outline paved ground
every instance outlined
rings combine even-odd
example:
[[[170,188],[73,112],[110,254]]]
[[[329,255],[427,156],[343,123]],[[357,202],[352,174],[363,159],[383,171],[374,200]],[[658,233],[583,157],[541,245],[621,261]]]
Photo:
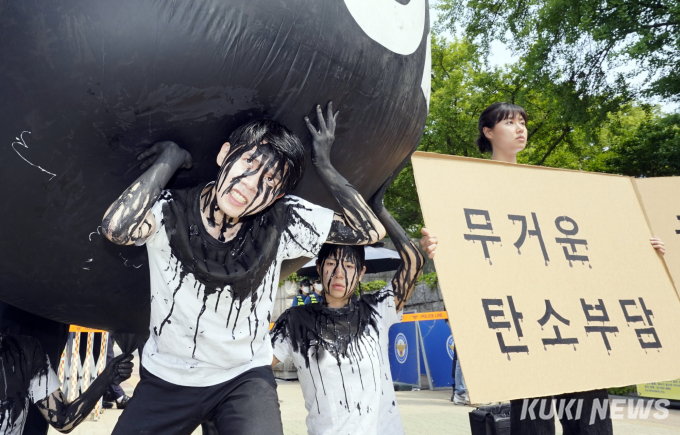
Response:
[[[468,414],[474,408],[453,405],[450,400],[451,390],[437,391],[422,390],[396,393],[406,435],[471,435]],[[667,418],[663,420],[653,419],[654,410],[647,419],[629,419],[627,410],[624,406],[619,414],[624,418],[613,420],[615,435],[680,435],[680,410],[670,410]],[[285,435],[306,435],[304,402],[299,384],[295,381],[280,381],[278,388]],[[99,421],[85,421],[70,434],[76,435],[110,435],[121,412],[115,408],[104,412]],[[127,394],[131,395],[139,379],[136,366],[132,377],[122,385]],[[57,435],[60,433],[52,429],[48,435]],[[201,435],[200,428],[193,435]],[[558,423],[557,434],[562,434]]]
[[[473,408],[452,405],[449,391],[423,391],[397,392],[398,401],[406,433],[410,435],[470,435],[468,414]],[[298,382],[281,382],[278,389],[280,398],[284,431],[286,435],[306,435],[304,403]],[[664,420],[648,419],[642,420],[614,419],[614,433],[618,435],[680,435],[680,410],[670,410],[668,418]],[[72,435],[110,435],[121,411],[113,409],[106,410],[99,421],[86,421],[73,431]],[[137,377],[124,385],[127,392],[131,393]],[[59,433],[51,429],[50,435],[56,435]],[[200,435],[200,429],[193,434]],[[561,433],[558,427],[557,434]]]

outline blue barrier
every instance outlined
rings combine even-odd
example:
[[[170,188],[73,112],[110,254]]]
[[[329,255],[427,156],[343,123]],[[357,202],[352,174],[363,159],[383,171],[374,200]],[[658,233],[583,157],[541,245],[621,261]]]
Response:
[[[443,320],[433,320],[431,321],[421,321],[417,322],[422,342],[422,356],[432,384],[432,387],[437,388],[450,387],[453,382],[452,372],[453,364],[453,341],[449,325]]]
[[[420,347],[419,356],[419,362],[420,372],[421,376],[427,376],[427,367],[424,360],[424,353],[422,347],[422,343],[420,339],[419,340]]]
[[[393,381],[414,385],[420,385],[419,360],[419,347],[416,322],[407,322],[392,325],[389,331],[389,360]]]

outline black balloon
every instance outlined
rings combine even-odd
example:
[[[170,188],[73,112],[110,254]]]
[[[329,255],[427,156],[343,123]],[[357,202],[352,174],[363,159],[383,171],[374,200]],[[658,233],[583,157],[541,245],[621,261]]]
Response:
[[[185,187],[214,179],[217,172],[216,153],[233,128],[253,118],[271,117],[299,134],[308,151],[308,170],[296,194],[327,207],[337,207],[328,191],[318,179],[309,159],[310,138],[302,119],[314,114],[315,105],[332,101],[340,113],[332,160],[336,168],[368,198],[417,146],[425,123],[429,90],[429,20],[427,0],[196,0],[36,0],[3,2],[0,6],[0,179],[2,243],[0,247],[0,299],[38,315],[62,322],[125,332],[143,331],[148,328],[149,292],[146,249],[117,246],[103,239],[98,228],[106,208],[141,172],[135,156],[155,141],[173,140],[192,153],[195,168],[178,172],[170,187]]]

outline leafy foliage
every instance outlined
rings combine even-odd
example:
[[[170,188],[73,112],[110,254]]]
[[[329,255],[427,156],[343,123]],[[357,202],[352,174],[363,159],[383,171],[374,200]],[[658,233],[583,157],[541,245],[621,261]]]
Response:
[[[294,283],[298,283],[306,279],[310,280],[312,282],[316,279],[305,276],[299,275],[295,272],[290,275],[284,279],[279,282],[278,287],[282,286],[285,281],[289,281]]]
[[[648,117],[627,137],[612,147],[610,152],[611,156],[608,160],[608,171],[630,176],[643,177],[671,176],[680,174],[680,113],[661,117]]]
[[[448,40],[435,34],[432,39],[432,86],[429,115],[419,150],[447,154],[484,158],[475,146],[478,118],[484,108],[497,101],[507,101],[525,107],[529,114],[527,149],[518,156],[521,163],[576,169],[587,169],[591,163],[603,151],[598,137],[603,125],[610,121],[609,114],[629,105],[628,97],[609,92],[588,95],[586,99],[571,83],[557,83],[548,78],[530,79],[524,72],[529,68],[525,62],[500,68],[490,68],[486,62],[483,47],[465,39]],[[411,237],[417,237],[424,223],[420,210],[412,168],[409,164],[397,177],[385,195],[384,204]]]
[[[676,0],[511,0],[504,2],[493,0],[440,0],[438,7],[442,13],[438,27],[463,30],[466,36],[488,50],[490,41],[497,39],[507,43],[526,61],[526,73],[533,78],[547,79],[571,84],[583,96],[613,92],[619,94],[630,91],[633,78],[640,76],[646,79],[645,93],[678,100],[680,96],[680,5]],[[639,68],[635,71],[614,73],[613,69],[630,60],[636,61]]]
[[[361,290],[362,290],[366,293],[371,293],[380,290],[388,284],[382,280],[376,280],[371,282],[364,283],[364,282],[360,283]],[[358,297],[360,289],[358,285],[354,292]]]
[[[418,280],[418,282],[425,282],[432,291],[436,290],[438,285],[438,277],[436,272],[432,272],[430,273],[421,275]]]
[[[418,237],[420,234],[420,230],[424,225],[414,178],[412,164],[409,162],[403,170],[397,176],[385,194],[383,202],[385,206],[397,221],[411,237]]]
[[[637,388],[634,384],[630,386],[615,388],[610,388],[608,389],[608,393],[614,395],[637,395]]]

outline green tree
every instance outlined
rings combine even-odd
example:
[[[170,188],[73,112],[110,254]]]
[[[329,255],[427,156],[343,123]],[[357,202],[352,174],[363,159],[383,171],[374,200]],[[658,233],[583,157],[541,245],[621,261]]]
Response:
[[[413,174],[413,169],[410,161],[404,169],[400,172],[386,192],[384,198],[384,204],[395,219],[411,237],[420,237],[420,230],[424,224]]]
[[[499,69],[489,70],[483,61],[484,57],[477,47],[468,41],[455,39],[451,41],[439,36],[432,36],[432,68],[430,106],[424,134],[419,147],[420,150],[445,154],[482,157],[474,143],[477,133],[477,118],[484,108],[499,98],[498,94],[504,92],[504,84]]]
[[[451,29],[459,29],[487,50],[491,41],[495,39],[505,42],[520,55],[528,67],[525,72],[534,78],[547,78],[554,82],[561,81],[572,84],[581,96],[611,93],[625,95],[632,89],[632,78],[636,76],[646,77],[644,93],[680,100],[680,4],[675,0],[511,0],[503,2],[495,0],[440,0],[437,5],[441,13],[439,26]],[[614,74],[614,68],[634,60],[638,66],[638,70]]]
[[[461,40],[447,41],[444,37],[432,36],[432,66],[430,108],[424,134],[419,146],[419,150],[448,154],[482,157],[474,145],[477,129],[477,119],[482,110],[491,102],[498,91],[498,71],[484,72],[483,58],[474,45]],[[420,229],[424,225],[419,203],[411,164],[409,163],[396,178],[386,193],[384,200],[386,206],[395,218],[412,237],[420,237]]]
[[[680,114],[675,114],[662,116],[649,114],[630,135],[625,136],[611,147],[605,154],[606,170],[609,172],[638,177],[680,176]]]
[[[613,168],[611,160],[618,155],[618,151],[621,147],[622,142],[632,138],[640,125],[644,122],[653,119],[658,119],[661,115],[659,107],[646,104],[630,104],[621,108],[618,112],[610,113],[600,129],[592,146],[596,150],[585,161],[582,169],[589,171],[603,172],[608,173],[621,173]]]
[[[601,151],[597,139],[600,126],[608,120],[608,114],[626,104],[624,99],[611,94],[593,95],[585,100],[579,98],[572,85],[543,79],[532,81],[523,72],[526,67],[523,62],[502,68],[491,68],[486,61],[483,49],[466,39],[447,40],[439,35],[432,38],[432,65],[430,110],[419,150],[472,157],[490,157],[481,155],[475,145],[478,118],[484,108],[496,101],[509,101],[523,106],[529,113],[527,149],[520,156],[520,163],[582,169]],[[423,222],[414,181],[412,168],[409,164],[399,175],[385,195],[385,204],[399,222],[413,237],[417,236]]]

